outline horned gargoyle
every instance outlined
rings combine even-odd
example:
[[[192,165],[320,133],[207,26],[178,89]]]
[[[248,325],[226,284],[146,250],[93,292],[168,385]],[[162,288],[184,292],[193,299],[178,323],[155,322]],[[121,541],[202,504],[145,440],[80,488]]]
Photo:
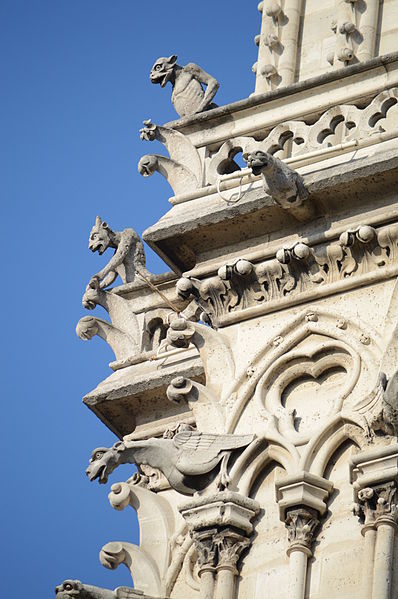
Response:
[[[145,253],[143,244],[137,233],[131,228],[127,228],[120,232],[113,231],[106,222],[97,215],[95,224],[91,230],[89,238],[89,248],[93,253],[97,252],[101,255],[109,248],[115,249],[115,253],[107,265],[92,277],[89,284],[97,280],[101,289],[105,288],[112,284],[119,274],[124,284],[134,281],[137,271],[141,272],[145,275],[151,274],[146,270],[145,263]]]
[[[157,59],[150,72],[150,79],[152,83],[159,84],[164,88],[169,81],[173,89],[171,98],[175,109],[180,117],[198,113],[217,106],[212,101],[219,87],[219,84],[216,79],[208,74],[200,67],[194,63],[190,63],[183,67],[177,64],[177,55],[172,55],[169,57],[162,57]],[[204,84],[207,87],[205,92],[203,88]]]
[[[126,587],[120,587],[114,590],[104,589],[99,587],[83,584],[78,580],[66,580],[55,588],[56,598],[59,599],[134,599],[142,598],[142,593],[138,593],[133,589]]]
[[[251,168],[254,175],[262,175],[264,188],[267,193],[272,197],[277,204],[284,208],[289,208],[295,205],[300,205],[304,200],[308,198],[308,192],[306,188],[302,177],[279,159],[270,154],[259,150],[244,154],[243,157],[246,162],[248,167]]]
[[[227,487],[229,481],[227,471],[228,461],[232,453],[248,446],[254,439],[254,435],[241,435],[201,433],[195,430],[185,430],[189,427],[185,427],[170,438],[152,438],[142,441],[128,441],[118,442],[111,448],[98,448],[93,451],[86,473],[91,481],[98,479],[100,483],[106,483],[109,475],[121,464],[135,463],[138,467],[142,464],[159,469],[165,476],[171,486],[178,492],[185,495],[191,495],[206,488],[217,478],[217,485],[220,490]]]

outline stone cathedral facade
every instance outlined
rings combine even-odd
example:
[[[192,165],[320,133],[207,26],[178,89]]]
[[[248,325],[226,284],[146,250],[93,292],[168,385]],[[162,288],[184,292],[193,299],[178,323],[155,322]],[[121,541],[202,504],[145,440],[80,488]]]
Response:
[[[140,543],[105,538],[99,558],[104,566],[115,570],[115,591],[68,579],[56,588],[57,599],[393,599],[398,597],[398,54],[398,0],[265,0],[259,4],[258,62],[254,65],[255,91],[250,97],[225,106],[214,105],[219,82],[196,64],[179,65],[176,55],[157,59],[150,73],[151,82],[172,91],[171,99],[180,118],[161,126],[146,120],[140,133],[146,150],[154,139],[164,144],[164,155],[145,154],[137,167],[142,176],[165,176],[171,187],[170,210],[142,236],[170,267],[170,272],[154,276],[146,270],[143,242],[131,227],[118,232],[98,216],[90,234],[89,247],[93,252],[115,251],[108,264],[91,278],[83,296],[84,308],[105,307],[109,320],[89,314],[78,322],[77,335],[86,340],[98,334],[114,349],[113,372],[83,399],[87,406],[115,435],[115,446],[94,449],[86,472],[90,479],[109,484],[109,503],[115,510],[136,510],[140,526]],[[129,480],[118,480],[117,466],[122,463],[136,464],[138,470]],[[129,568],[133,587],[117,587],[117,567]]]

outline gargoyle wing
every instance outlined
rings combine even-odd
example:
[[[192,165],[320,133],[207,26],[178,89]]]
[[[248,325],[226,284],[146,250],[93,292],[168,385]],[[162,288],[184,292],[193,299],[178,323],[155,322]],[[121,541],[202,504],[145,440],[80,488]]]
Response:
[[[235,435],[229,434],[221,435],[206,433],[201,433],[197,431],[183,431],[175,436],[173,440],[174,444],[179,451],[179,454],[176,466],[182,474],[192,476],[203,474],[209,472],[216,466],[226,452],[245,447],[253,441],[255,435]]]

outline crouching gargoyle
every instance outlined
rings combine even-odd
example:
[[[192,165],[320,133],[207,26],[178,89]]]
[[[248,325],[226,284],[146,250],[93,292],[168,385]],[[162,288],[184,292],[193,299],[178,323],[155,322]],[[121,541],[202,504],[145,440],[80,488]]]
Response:
[[[254,175],[262,175],[264,188],[267,193],[283,208],[289,208],[295,205],[299,205],[308,198],[308,192],[306,188],[302,177],[287,165],[277,158],[270,154],[257,149],[256,151],[244,154],[243,157],[246,162],[248,167],[251,168]]]
[[[150,81],[154,84],[160,84],[162,88],[170,81],[173,89],[171,98],[175,109],[180,117],[198,113],[217,106],[211,102],[220,86],[216,79],[208,74],[200,67],[194,63],[190,63],[183,67],[177,64],[177,55],[172,55],[169,57],[162,57],[157,59],[150,72]],[[206,85],[206,92],[201,86]]]
[[[142,273],[146,276],[150,274],[145,267],[145,252],[143,243],[137,233],[131,228],[127,228],[120,232],[113,231],[106,222],[97,215],[95,224],[91,230],[89,238],[89,248],[93,253],[97,252],[101,255],[109,248],[113,248],[115,252],[108,264],[91,278],[89,285],[91,286],[97,281],[101,290],[112,284],[119,274],[124,284],[134,281],[137,271]]]
[[[195,430],[181,430],[171,438],[152,438],[142,441],[125,441],[116,443],[112,448],[98,448],[93,451],[86,473],[91,481],[98,479],[100,483],[106,483],[109,475],[121,464],[130,463],[135,463],[139,468],[141,464],[150,466],[158,469],[164,474],[172,488],[183,495],[191,495],[206,488],[217,478],[216,482],[219,489],[227,488],[229,481],[227,471],[228,461],[232,453],[248,446],[255,439],[254,435],[241,435],[201,433]]]
[[[143,596],[134,590],[127,587],[120,587],[114,590],[109,590],[94,586],[83,584],[78,580],[66,580],[55,588],[56,598],[60,599],[136,599]]]

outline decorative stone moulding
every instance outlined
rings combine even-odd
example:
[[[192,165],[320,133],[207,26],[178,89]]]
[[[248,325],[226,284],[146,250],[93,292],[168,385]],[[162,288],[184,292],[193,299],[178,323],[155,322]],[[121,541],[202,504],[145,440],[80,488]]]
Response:
[[[320,516],[324,515],[327,509],[327,501],[333,490],[333,483],[321,477],[305,472],[301,474],[289,477],[276,483],[276,497],[278,502],[280,517],[284,523],[288,512],[297,506],[301,506],[316,511]]]
[[[284,247],[277,251],[274,259],[254,264],[242,257],[231,263],[219,267],[217,275],[201,280],[191,277],[181,278],[177,284],[177,291],[182,298],[190,296],[195,298],[214,327],[221,327],[252,316],[272,312],[281,308],[328,295],[337,291],[345,290],[372,282],[398,276],[398,224],[394,224],[377,229],[368,225],[362,225],[342,233],[338,241],[312,246],[308,243],[296,242],[292,247]]]
[[[169,152],[169,157],[154,155],[146,155],[140,161],[138,168],[142,176],[151,176],[156,170],[166,178],[172,187],[176,197],[194,196],[201,197],[201,188],[216,185],[219,178],[241,169],[233,158],[239,153],[247,154],[251,152],[260,151],[279,156],[284,159],[288,156],[290,161],[300,161],[315,152],[334,147],[340,152],[347,146],[346,151],[358,144],[370,145],[381,140],[376,136],[381,134],[385,137],[397,135],[394,117],[389,118],[390,109],[398,102],[398,87],[393,87],[368,97],[366,104],[362,97],[351,104],[341,104],[327,108],[319,114],[315,123],[312,115],[310,120],[304,115],[299,119],[283,121],[271,128],[267,127],[262,135],[235,137],[230,138],[215,149],[213,143],[208,150],[208,157],[204,160],[189,137],[171,127],[154,125],[149,121],[144,122],[145,126],[141,131],[141,138],[148,141],[159,140]],[[275,76],[275,66],[264,64],[261,68],[268,77]],[[323,156],[313,156],[309,161],[318,162]],[[255,180],[256,176],[251,175],[250,180]]]
[[[290,156],[294,158],[318,150],[336,145],[365,139],[374,134],[384,131],[396,132],[396,122],[394,118],[388,121],[388,114],[390,110],[398,101],[398,87],[393,87],[370,98],[364,107],[362,100],[356,107],[355,103],[348,105],[342,104],[329,108],[322,113],[315,122],[306,123],[305,118],[301,120],[292,120],[280,123],[272,129],[267,131],[263,139],[251,137],[241,137],[233,138],[224,143],[217,151],[213,153],[207,169],[206,180],[211,184],[215,183],[218,177],[226,173],[229,169],[238,170],[233,161],[235,155],[240,152],[247,154],[258,150],[272,154],[285,152],[291,143]]]
[[[179,510],[191,530],[199,530],[207,527],[222,526],[233,527],[249,535],[253,532],[253,526],[252,521],[260,509],[259,503],[247,497],[242,496],[235,492],[225,491],[209,496],[196,497],[180,505]]]

